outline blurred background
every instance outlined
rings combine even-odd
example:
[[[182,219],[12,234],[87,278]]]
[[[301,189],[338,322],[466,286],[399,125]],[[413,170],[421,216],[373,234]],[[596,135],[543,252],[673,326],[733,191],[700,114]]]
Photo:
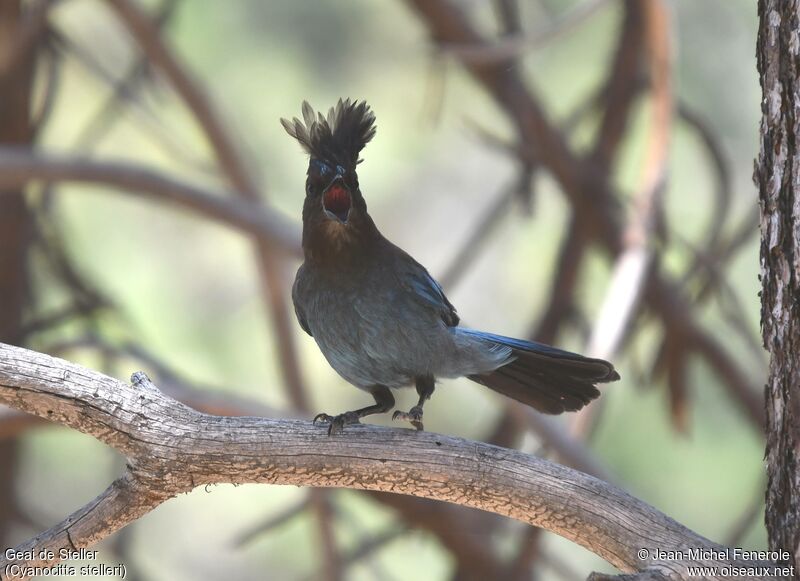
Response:
[[[758,336],[758,214],[751,176],[760,108],[755,59],[756,5],[748,0],[415,0],[402,1],[2,0],[0,18],[0,340],[60,356],[120,378],[144,368],[166,393],[212,413],[301,417],[362,407],[369,398],[340,379],[295,322],[288,295],[299,260],[299,227],[307,158],[277,120],[298,115],[303,100],[324,111],[342,97],[368,100],[377,117],[378,134],[362,155],[360,182],[372,216],[384,234],[427,266],[470,326],[611,358],[622,375],[585,414],[543,419],[466,380],[443,381],[424,413],[426,429],[517,448],[589,471],[624,488],[704,536],[728,545],[764,549],[762,388],[767,364]],[[254,485],[208,487],[170,501],[100,545],[102,562],[127,564],[130,579],[583,579],[592,570],[613,571],[604,561],[568,541],[506,519],[471,510],[392,495]],[[47,528],[101,492],[124,467],[119,456],[87,436],[35,422],[4,408],[0,410],[0,546],[12,546]],[[204,213],[171,192],[185,184],[229,205],[258,203],[273,220],[269,233],[231,221],[226,212]],[[411,389],[397,397],[400,410],[417,401]]]

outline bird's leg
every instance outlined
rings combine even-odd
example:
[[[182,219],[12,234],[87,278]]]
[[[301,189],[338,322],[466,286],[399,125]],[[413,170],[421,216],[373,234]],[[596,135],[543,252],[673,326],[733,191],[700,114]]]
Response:
[[[393,415],[393,420],[401,419],[409,421],[417,430],[423,430],[423,424],[422,422],[424,402],[430,398],[435,388],[435,382],[433,376],[421,376],[416,378],[416,390],[419,395],[419,400],[417,405],[413,407],[407,412],[396,411]]]
[[[376,404],[352,411],[345,412],[335,416],[331,416],[325,413],[321,413],[314,417],[313,423],[325,423],[329,424],[328,433],[329,436],[334,434],[341,433],[345,425],[359,423],[361,418],[369,415],[388,412],[394,407],[395,403],[394,397],[390,389],[382,385],[377,385],[367,389],[374,397]]]

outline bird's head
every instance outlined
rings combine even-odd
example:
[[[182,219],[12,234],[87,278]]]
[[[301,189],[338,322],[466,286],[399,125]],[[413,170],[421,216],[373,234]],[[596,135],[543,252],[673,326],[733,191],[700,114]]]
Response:
[[[367,212],[366,203],[360,191],[356,169],[361,151],[375,134],[375,117],[366,102],[340,100],[326,115],[315,113],[308,103],[304,102],[302,108],[303,120],[295,118],[291,121],[281,118],[281,123],[288,133],[298,141],[310,156],[306,185],[306,194],[303,213],[305,248],[315,244],[329,247],[355,241],[374,230],[374,225]]]

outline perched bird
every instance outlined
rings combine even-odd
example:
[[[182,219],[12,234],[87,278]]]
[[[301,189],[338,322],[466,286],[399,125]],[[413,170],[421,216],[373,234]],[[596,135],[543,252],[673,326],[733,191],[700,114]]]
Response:
[[[347,381],[372,395],[376,404],[332,416],[321,412],[313,421],[329,424],[329,434],[340,432],[346,424],[358,423],[366,415],[389,412],[396,404],[391,390],[415,384],[420,401],[407,412],[396,411],[392,419],[408,420],[418,429],[423,429],[423,403],[432,396],[437,378],[466,377],[549,415],[578,410],[600,395],[595,384],[620,379],[612,364],[534,342],[511,338],[459,326],[459,316],[439,285],[422,265],[382,235],[367,211],[356,172],[360,152],[375,134],[375,118],[367,103],[347,100],[331,108],[327,116],[315,113],[307,102],[302,105],[303,121],[280,119],[284,128],[310,155],[302,217],[304,261],[297,273],[292,294],[296,314],[301,327],[314,338],[330,365]]]

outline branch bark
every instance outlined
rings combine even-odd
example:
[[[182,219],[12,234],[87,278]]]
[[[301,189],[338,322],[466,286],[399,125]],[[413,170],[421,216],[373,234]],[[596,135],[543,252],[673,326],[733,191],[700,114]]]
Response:
[[[770,547],[789,550],[794,566],[800,565],[800,416],[800,366],[797,361],[800,350],[800,201],[798,147],[800,132],[797,109],[800,104],[800,72],[797,13],[800,8],[797,1],[759,0],[760,21],[757,54],[762,92],[761,146],[756,167],[755,178],[760,189],[761,227],[761,259],[762,301],[761,322],[764,345],[770,353],[769,375],[766,385],[767,442],[766,451],[768,482],[766,497],[766,520]]]
[[[96,438],[127,456],[127,472],[95,500],[49,530],[17,548],[33,554],[0,558],[0,575],[12,564],[46,566],[56,562],[37,559],[39,548],[72,550],[89,546],[172,497],[201,485],[216,483],[263,483],[385,491],[451,502],[500,514],[548,529],[587,548],[625,572],[656,570],[668,575],[686,576],[686,566],[735,564],[730,559],[703,562],[642,559],[637,553],[641,548],[680,551],[688,549],[725,550],[620,489],[588,475],[512,450],[427,432],[356,425],[335,438],[308,422],[245,417],[219,417],[200,413],[164,395],[141,373],[134,374],[132,386],[63,360],[0,343],[0,403],[73,428]],[[736,566],[754,565],[738,560]]]

